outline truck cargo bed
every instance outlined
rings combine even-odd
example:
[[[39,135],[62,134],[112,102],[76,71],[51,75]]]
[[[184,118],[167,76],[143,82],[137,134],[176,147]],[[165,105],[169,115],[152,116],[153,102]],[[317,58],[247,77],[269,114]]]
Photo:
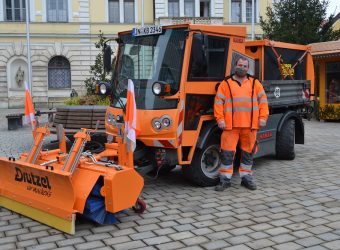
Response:
[[[294,107],[298,106],[302,107],[309,104],[310,102],[309,96],[310,92],[311,84],[309,80],[268,80],[262,82],[264,88],[268,99],[270,109]]]

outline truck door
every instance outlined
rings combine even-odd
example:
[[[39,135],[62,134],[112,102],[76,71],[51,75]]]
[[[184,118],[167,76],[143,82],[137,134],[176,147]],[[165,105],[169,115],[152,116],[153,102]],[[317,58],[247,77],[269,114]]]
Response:
[[[192,36],[192,44],[187,77],[185,84],[185,109],[184,120],[183,143],[183,160],[191,158],[198,136],[199,136],[202,115],[206,118],[210,115],[210,119],[213,120],[213,109],[214,99],[216,92],[215,88],[217,83],[218,83],[224,79],[226,72],[226,66],[228,54],[229,38],[220,36],[203,34],[199,33],[194,33]]]

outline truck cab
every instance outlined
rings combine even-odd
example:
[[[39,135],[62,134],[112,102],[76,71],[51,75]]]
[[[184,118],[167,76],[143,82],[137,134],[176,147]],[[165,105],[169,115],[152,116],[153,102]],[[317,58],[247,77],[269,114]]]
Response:
[[[213,114],[214,98],[219,84],[229,75],[233,73],[233,66],[239,57],[247,57],[250,63],[250,69],[248,73],[252,75],[256,75],[256,59],[246,54],[246,28],[239,26],[213,25],[182,24],[170,26],[141,28],[119,33],[118,38],[118,50],[116,62],[110,83],[102,83],[98,88],[103,89],[102,94],[111,95],[111,104],[106,113],[105,124],[107,133],[114,138],[120,130],[124,123],[124,116],[127,94],[128,79],[133,80],[137,113],[137,118],[139,133],[137,139],[137,147],[134,153],[134,163],[138,169],[147,170],[154,169],[156,173],[169,171],[177,165],[181,165],[183,172],[187,178],[198,185],[205,186],[215,185],[218,181],[217,176],[220,163],[220,137],[221,131],[217,128]],[[276,117],[274,127],[283,116]],[[274,150],[269,150],[268,154],[276,153],[274,141]],[[271,128],[271,133],[277,134],[277,130]],[[259,154],[266,155],[266,151]]]

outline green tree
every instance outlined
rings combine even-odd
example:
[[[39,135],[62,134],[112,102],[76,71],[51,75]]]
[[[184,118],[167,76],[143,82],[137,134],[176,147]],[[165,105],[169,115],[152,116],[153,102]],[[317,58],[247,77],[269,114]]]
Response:
[[[98,34],[99,39],[96,43],[95,41],[95,47],[100,50],[99,51],[98,55],[96,57],[94,65],[90,66],[90,71],[89,71],[92,76],[88,78],[84,81],[85,83],[86,91],[86,95],[94,95],[95,93],[95,84],[101,81],[109,81],[109,73],[111,72],[106,72],[104,71],[103,62],[103,52],[104,44],[107,39],[104,35],[102,31],[100,31],[99,36]]]
[[[260,24],[264,32],[264,38],[272,40],[302,44],[306,44],[340,39],[340,30],[334,31],[332,29],[332,25],[334,22],[334,14],[327,18],[326,11],[328,4],[328,0],[283,0],[279,1],[275,1],[272,6],[268,6],[266,9],[266,18],[260,16]]]

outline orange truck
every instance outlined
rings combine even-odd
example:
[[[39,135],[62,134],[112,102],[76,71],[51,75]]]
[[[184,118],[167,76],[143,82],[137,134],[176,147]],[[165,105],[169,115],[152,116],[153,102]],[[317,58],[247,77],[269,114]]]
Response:
[[[140,129],[134,159],[135,168],[144,173],[153,170],[167,172],[180,165],[185,176],[192,182],[201,186],[211,186],[218,182],[217,175],[220,162],[220,133],[213,115],[213,105],[217,87],[224,78],[232,73],[236,60],[242,56],[248,58],[250,65],[249,73],[262,81],[269,101],[270,116],[266,127],[258,131],[259,150],[254,158],[274,154],[277,158],[291,160],[295,158],[294,144],[304,144],[304,125],[301,117],[309,110],[310,98],[313,92],[313,63],[308,46],[276,42],[266,40],[245,42],[246,28],[241,26],[182,24],[169,26],[136,28],[131,31],[121,32],[116,39],[118,46],[117,60],[113,71],[111,64],[111,49],[108,44],[104,50],[104,66],[106,71],[112,71],[112,82],[102,82],[97,84],[98,93],[111,96],[111,105],[107,108],[105,125],[107,133],[113,137],[117,135],[117,127],[124,123],[128,78],[134,82],[137,111],[137,119]]]

